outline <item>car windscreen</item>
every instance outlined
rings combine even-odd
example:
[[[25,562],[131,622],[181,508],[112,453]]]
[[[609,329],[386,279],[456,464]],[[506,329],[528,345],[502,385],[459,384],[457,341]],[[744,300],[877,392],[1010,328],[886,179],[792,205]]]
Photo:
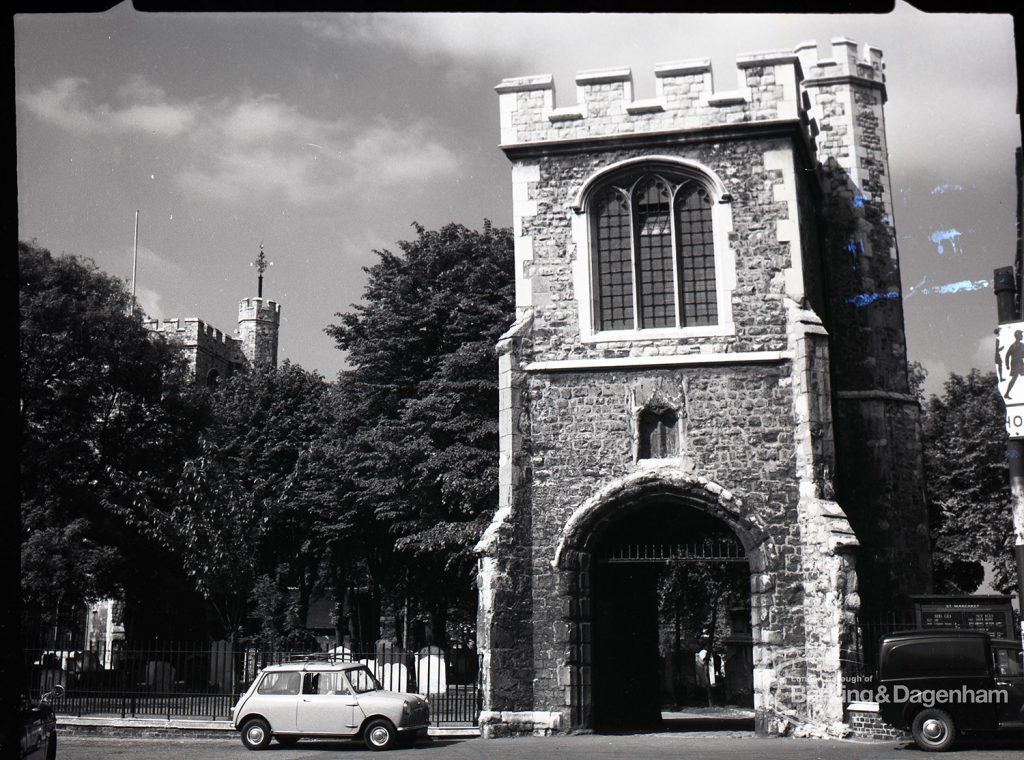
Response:
[[[347,671],[347,677],[355,693],[363,693],[376,690],[381,690],[382,686],[372,673],[365,667],[361,667],[351,669]]]

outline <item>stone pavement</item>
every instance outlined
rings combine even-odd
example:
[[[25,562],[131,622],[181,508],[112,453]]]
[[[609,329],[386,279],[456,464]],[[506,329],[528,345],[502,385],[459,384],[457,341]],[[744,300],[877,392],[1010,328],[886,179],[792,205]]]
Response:
[[[124,718],[113,716],[77,716],[57,715],[58,734],[69,736],[94,736],[131,738],[176,737],[200,739],[213,739],[226,738],[238,741],[238,734],[228,720],[201,720],[186,718],[174,718],[146,717]],[[479,728],[471,726],[438,727],[433,726],[428,730],[429,736],[443,738],[471,738],[480,736]]]

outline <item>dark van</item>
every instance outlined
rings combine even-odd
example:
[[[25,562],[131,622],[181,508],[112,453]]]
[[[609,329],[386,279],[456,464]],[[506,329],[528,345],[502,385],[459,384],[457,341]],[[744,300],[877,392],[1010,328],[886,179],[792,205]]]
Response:
[[[877,693],[880,717],[895,728],[910,730],[919,748],[929,751],[950,750],[961,733],[1024,730],[1024,664],[1020,641],[991,639],[987,634],[972,631],[931,629],[905,632],[883,636],[880,642]]]

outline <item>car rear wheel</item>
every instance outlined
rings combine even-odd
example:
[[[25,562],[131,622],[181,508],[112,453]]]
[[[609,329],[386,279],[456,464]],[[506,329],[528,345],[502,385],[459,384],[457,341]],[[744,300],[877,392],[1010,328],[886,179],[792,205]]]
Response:
[[[929,708],[918,713],[915,717],[912,724],[912,733],[915,741],[922,750],[929,751],[945,751],[951,748],[957,739],[957,729],[951,716],[942,710]]]
[[[243,725],[241,733],[241,740],[244,746],[250,750],[261,750],[266,748],[271,743],[272,735],[270,727],[265,720],[259,718],[255,718],[248,721]]]
[[[397,732],[392,723],[385,719],[377,719],[369,723],[366,727],[364,733],[364,740],[366,745],[371,749],[377,751],[386,750],[391,748],[395,745],[396,741]]]

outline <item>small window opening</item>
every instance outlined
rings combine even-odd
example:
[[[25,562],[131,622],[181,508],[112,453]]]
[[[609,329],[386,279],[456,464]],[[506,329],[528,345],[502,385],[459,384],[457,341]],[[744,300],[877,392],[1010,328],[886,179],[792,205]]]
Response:
[[[667,408],[653,409],[647,408],[640,413],[639,424],[640,435],[638,459],[658,459],[675,457],[678,453],[678,413],[673,409]]]

